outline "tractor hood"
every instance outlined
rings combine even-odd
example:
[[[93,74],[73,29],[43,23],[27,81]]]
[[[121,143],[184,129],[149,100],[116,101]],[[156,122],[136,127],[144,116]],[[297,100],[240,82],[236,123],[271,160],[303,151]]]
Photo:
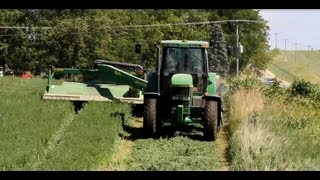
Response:
[[[178,73],[179,74],[174,74],[171,79],[171,85],[173,86],[188,87],[192,87],[193,85],[193,80],[191,75],[190,74]]]

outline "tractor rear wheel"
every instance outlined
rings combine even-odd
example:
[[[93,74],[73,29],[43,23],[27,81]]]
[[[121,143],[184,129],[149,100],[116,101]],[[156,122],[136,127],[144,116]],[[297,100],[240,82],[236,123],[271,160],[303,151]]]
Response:
[[[155,136],[157,132],[157,107],[156,109],[157,99],[155,98],[145,98],[144,103],[143,121],[143,126],[145,133],[149,136]]]
[[[217,139],[218,127],[217,128],[218,120],[218,108],[217,103],[216,101],[212,101],[208,100],[210,101],[206,101],[205,107],[204,118],[204,136],[206,140],[210,141],[214,141]]]

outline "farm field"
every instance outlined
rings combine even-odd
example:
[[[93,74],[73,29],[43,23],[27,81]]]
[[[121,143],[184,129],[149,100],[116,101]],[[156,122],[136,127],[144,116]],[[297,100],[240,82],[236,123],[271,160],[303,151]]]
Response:
[[[302,50],[293,51],[288,51],[270,52],[274,54],[273,61],[269,63],[267,68],[280,78],[286,81],[291,82],[296,78],[300,78],[304,79],[313,83],[320,83],[320,60],[319,62],[320,55],[320,51],[314,51],[310,52]]]
[[[0,171],[193,171],[320,170],[320,60],[320,37],[313,27],[316,18],[316,12],[309,13],[304,10],[292,12],[256,9],[94,9],[2,9],[0,13],[1,31],[0,40]],[[283,39],[285,51],[281,50]]]
[[[130,115],[129,106],[125,104],[91,103],[86,104],[84,109],[77,114],[75,113],[74,108],[71,102],[63,101],[43,101],[42,97],[47,80],[35,78],[28,80],[15,77],[4,77],[0,79],[0,127],[1,125],[0,138],[1,145],[0,152],[0,166],[1,170],[93,170],[97,168],[108,161],[113,151],[118,134],[121,130],[121,123],[120,116],[116,114],[122,113]]]
[[[75,114],[73,103],[66,101],[45,101],[41,99],[45,89],[46,79],[35,78],[31,79],[23,79],[15,77],[2,77],[0,81],[0,121],[1,125],[0,140],[2,145],[0,151],[0,166],[1,170],[127,170],[228,170],[227,164],[220,153],[225,149],[217,142],[211,142],[203,141],[201,127],[191,126],[183,131],[170,134],[170,130],[159,139],[145,138],[142,133],[142,118],[131,117],[131,107],[127,104],[123,104],[100,102],[92,102],[84,104],[84,108]]]
[[[0,111],[0,120],[1,124],[0,141],[2,145],[0,151],[1,158],[0,163],[1,170],[84,170],[107,171],[158,171],[195,170],[205,171],[246,170],[318,170],[320,159],[318,155],[320,150],[318,139],[320,122],[320,112],[310,100],[314,101],[318,99],[295,99],[297,103],[293,105],[287,103],[286,96],[283,89],[264,91],[261,85],[255,87],[253,81],[238,83],[238,89],[231,94],[229,94],[227,124],[220,132],[217,141],[213,142],[203,141],[201,125],[191,124],[182,130],[172,131],[169,126],[165,126],[159,139],[146,138],[143,134],[142,119],[131,116],[131,107],[127,104],[123,104],[100,102],[92,102],[84,104],[84,108],[75,114],[73,103],[66,101],[43,101],[42,96],[47,80],[35,78],[28,80],[12,77],[5,77],[0,79],[1,88]],[[270,99],[267,95],[277,95],[277,99]],[[224,137],[225,132],[231,138]],[[281,96],[277,92],[283,91]],[[251,97],[256,97],[253,101]]]

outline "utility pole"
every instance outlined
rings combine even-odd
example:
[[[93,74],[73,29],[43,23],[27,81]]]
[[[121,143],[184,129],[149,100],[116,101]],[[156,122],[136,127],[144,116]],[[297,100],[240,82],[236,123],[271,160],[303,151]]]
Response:
[[[298,44],[296,40],[294,44],[295,46],[295,54],[294,52],[295,56],[295,65],[296,63],[296,57],[297,45]]]
[[[277,37],[278,33],[274,33],[275,35],[275,49],[277,49]]]
[[[310,57],[311,47],[312,46],[308,45],[308,73],[309,71],[309,63]]]
[[[226,22],[231,22],[235,23],[236,27],[236,55],[235,53],[236,59],[236,65],[237,65],[236,70],[237,78],[239,75],[239,57],[241,52],[242,54],[242,49],[240,53],[239,31],[238,23],[240,22],[255,23],[261,23],[262,21],[247,20],[239,19],[237,20],[228,20],[216,21],[216,23],[221,22],[219,23]]]
[[[238,28],[238,24],[236,21],[236,57],[237,71],[236,73],[238,78],[239,75],[239,35]]]
[[[284,45],[284,62],[286,59],[286,44],[288,39],[284,39],[285,44]]]

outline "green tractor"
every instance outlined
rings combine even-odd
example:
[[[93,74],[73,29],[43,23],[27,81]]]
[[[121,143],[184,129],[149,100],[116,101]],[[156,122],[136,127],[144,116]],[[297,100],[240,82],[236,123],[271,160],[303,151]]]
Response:
[[[208,42],[200,41],[194,41],[164,40],[157,46],[158,52],[158,56],[156,72],[150,73],[145,81],[144,70],[141,65],[102,60],[96,60],[91,69],[56,68],[51,65],[48,70],[48,83],[42,99],[55,100],[64,100],[73,101],[75,105],[81,107],[82,102],[93,101],[100,101],[129,103],[133,105],[134,109],[144,111],[139,113],[143,116],[143,126],[148,136],[154,137],[158,135],[164,122],[169,122],[174,127],[181,127],[189,123],[202,123],[204,127],[204,136],[209,140],[216,140],[219,127],[222,125],[221,106],[221,99],[217,92],[219,77],[216,73],[209,72],[207,50],[209,47]],[[56,74],[63,75],[71,75],[79,80],[73,80],[67,79],[61,83],[53,82]],[[136,48],[136,52],[140,51],[141,45],[137,44]]]
[[[207,48],[209,48],[208,42],[202,41],[170,40],[163,40],[157,45],[158,55],[156,72],[150,73],[147,79],[148,83],[147,87],[143,94],[144,98],[143,127],[148,136],[154,137],[159,135],[164,122],[170,122],[172,126],[176,127],[183,126],[189,123],[202,123],[204,128],[204,136],[206,140],[212,141],[216,140],[218,131],[222,124],[222,116],[221,99],[217,92],[217,88],[219,79],[219,75],[213,72],[209,72]]]

